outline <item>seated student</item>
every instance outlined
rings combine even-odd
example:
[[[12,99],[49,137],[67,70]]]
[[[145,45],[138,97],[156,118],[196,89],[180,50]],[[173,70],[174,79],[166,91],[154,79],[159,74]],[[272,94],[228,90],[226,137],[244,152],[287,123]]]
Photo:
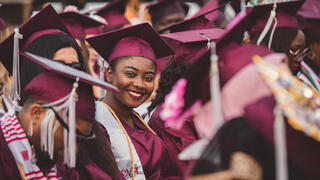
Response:
[[[43,72],[32,80],[25,88],[25,93],[28,97],[18,114],[7,114],[1,118],[1,153],[1,177],[6,178],[11,177],[11,179],[31,179],[35,178],[44,179],[45,177],[54,179],[57,178],[57,172],[54,164],[59,161],[66,163],[70,167],[76,167],[76,156],[77,152],[76,143],[78,146],[80,142],[94,138],[92,131],[95,110],[94,99],[90,86],[80,83],[74,83],[74,80],[52,72]],[[65,101],[69,102],[73,101],[75,103],[74,110],[65,103],[60,103]],[[78,99],[76,103],[73,100],[75,93],[72,91],[76,91]],[[71,117],[73,111],[75,116]],[[68,111],[69,115],[65,115]]]
[[[151,19],[153,27],[157,30],[159,30],[174,24],[178,22],[183,20],[187,13],[188,6],[177,0],[158,0],[153,2],[152,2],[147,6],[149,14],[151,15]]]
[[[152,93],[154,86],[154,78],[156,71],[156,60],[169,55],[173,52],[148,23],[141,24],[91,38],[86,40],[92,45],[101,56],[107,60],[110,66],[107,70],[106,81],[119,88],[119,93],[107,92],[106,96],[101,102],[97,102],[97,119],[106,130],[106,135],[110,138],[111,146],[119,168],[127,180],[133,177],[141,179],[162,179],[176,175],[176,167],[175,162],[171,162],[166,147],[160,138],[156,134],[133,109],[142,104]]]
[[[302,56],[304,56],[306,52],[305,50],[306,42],[305,35],[300,27],[298,22],[295,16],[297,12],[302,5],[304,1],[290,1],[286,2],[282,2],[278,3],[276,10],[276,15],[277,23],[275,26],[274,22],[263,39],[261,35],[266,25],[269,17],[269,13],[262,13],[262,16],[257,14],[257,20],[255,24],[250,31],[250,36],[252,36],[253,41],[260,43],[268,47],[270,42],[270,37],[272,41],[270,45],[270,49],[276,52],[285,53],[287,54],[289,62],[289,66],[293,74],[296,75],[300,69],[300,65],[302,61]],[[266,8],[272,9],[274,3],[270,3],[265,5],[260,5],[261,8]],[[274,32],[273,37],[271,37],[272,28],[274,28]],[[302,49],[303,53],[297,53],[301,51]],[[261,36],[261,43],[259,41]]]
[[[297,76],[300,79],[318,91],[320,91],[320,80],[319,82],[320,74],[320,37],[319,33],[320,23],[319,19],[320,17],[317,9],[320,8],[320,2],[315,0],[307,0],[298,12],[299,17],[302,18],[303,25],[302,25],[304,33],[305,33],[308,44],[306,49],[301,49],[295,52],[297,56],[304,56],[303,62],[301,64],[301,68]]]

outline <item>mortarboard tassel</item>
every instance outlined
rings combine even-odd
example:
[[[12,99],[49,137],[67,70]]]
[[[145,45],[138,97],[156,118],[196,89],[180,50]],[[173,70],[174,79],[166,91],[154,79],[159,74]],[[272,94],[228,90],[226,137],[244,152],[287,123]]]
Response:
[[[274,110],[275,117],[274,128],[274,139],[275,143],[276,171],[276,179],[279,180],[287,180],[288,178],[287,156],[286,141],[285,128],[283,116],[282,112],[278,106],[276,106]]]
[[[214,119],[214,123],[216,130],[223,125],[223,119],[222,115],[221,104],[220,85],[219,76],[218,61],[218,57],[216,53],[216,44],[215,42],[210,40],[211,39],[201,34],[198,35],[208,40],[207,44],[208,50],[211,50],[211,54],[210,58],[211,64],[210,70],[211,69],[210,81],[210,85],[211,97],[213,104]]]
[[[66,96],[54,102],[42,106],[51,107],[57,112],[62,112],[62,117],[67,117],[67,123],[70,130],[64,129],[64,163],[71,167],[71,168],[75,167],[76,163],[76,118],[75,114],[76,114],[75,108],[77,99],[76,89],[78,88],[78,83],[79,79],[78,77],[76,81],[73,85],[72,91]],[[57,129],[60,125],[57,121],[53,125],[53,121],[55,118],[55,114],[53,110],[48,110],[41,124],[41,148],[48,153],[51,159],[53,158],[54,150],[54,134]]]
[[[210,84],[211,94],[211,98],[213,102],[213,106],[214,110],[215,120],[214,125],[215,123],[215,128],[218,129],[223,125],[223,121],[221,105],[220,85],[219,76],[218,61],[218,57],[216,53],[216,45],[214,41],[211,41],[210,50],[211,48],[211,54],[210,58],[211,62],[211,73]]]
[[[97,60],[98,60],[98,64],[100,68],[99,77],[100,80],[102,81],[106,80],[104,79],[105,65],[105,61],[100,55]],[[104,97],[105,93],[104,89],[102,88],[100,88],[100,92],[99,99]]]
[[[16,104],[20,99],[20,66],[19,57],[19,39],[21,39],[23,38],[22,34],[19,33],[19,29],[17,28],[15,28],[14,32],[14,38],[13,57],[13,65],[12,74],[13,78],[12,83],[12,88],[10,93],[10,97]]]
[[[276,11],[277,5],[275,0],[274,2],[273,9],[270,13],[270,15],[267,22],[265,27],[259,37],[257,41],[257,45],[260,45],[262,41],[265,37],[268,32],[269,31],[273,21],[275,21],[275,24],[274,22],[273,26],[270,36],[268,44],[268,48],[270,49],[271,47],[273,36],[277,23],[276,16]]]

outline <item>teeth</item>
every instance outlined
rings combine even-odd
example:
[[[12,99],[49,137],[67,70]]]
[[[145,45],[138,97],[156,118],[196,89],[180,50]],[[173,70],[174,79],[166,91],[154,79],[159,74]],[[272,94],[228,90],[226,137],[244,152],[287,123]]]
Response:
[[[136,96],[138,97],[142,95],[142,94],[131,91],[128,91],[131,95]]]

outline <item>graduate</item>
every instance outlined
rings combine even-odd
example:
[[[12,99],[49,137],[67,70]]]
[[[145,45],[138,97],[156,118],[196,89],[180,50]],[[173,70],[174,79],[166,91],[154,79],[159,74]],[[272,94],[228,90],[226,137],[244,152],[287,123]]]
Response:
[[[213,6],[215,7],[211,7],[207,10],[199,13],[187,19],[185,19],[176,23],[158,30],[159,33],[171,33],[184,31],[202,29],[215,28],[216,26],[212,19],[211,19],[213,15],[214,17],[216,13],[215,11],[219,8],[223,7],[223,5],[219,7]],[[207,18],[207,16],[209,17],[211,18]]]
[[[142,104],[152,93],[154,86],[154,78],[156,71],[156,60],[169,55],[173,53],[169,47],[159,36],[149,24],[144,23],[139,25],[134,26],[111,32],[87,39],[87,40],[100,55],[107,60],[110,66],[107,70],[107,74],[106,81],[117,87],[121,91],[117,93],[108,92],[103,100],[97,103],[97,113],[96,118],[106,130],[106,134],[109,138],[111,142],[111,146],[119,168],[127,180],[135,178],[140,179],[164,179],[173,176],[177,176],[177,168],[175,164],[169,156],[166,146],[158,136],[133,109]]]
[[[270,15],[263,10],[270,9],[268,10],[273,11],[273,3],[259,5],[258,8],[261,8],[261,12],[265,12],[263,13],[257,14],[256,21],[255,25],[251,28],[249,33],[252,40],[258,44],[262,44],[266,46],[276,52],[286,53],[288,57],[289,61],[289,66],[293,74],[297,74],[300,69],[300,65],[302,61],[302,57],[307,53],[306,44],[306,40],[305,35],[302,30],[295,16],[297,12],[300,8],[304,2],[304,0],[296,0],[292,1],[282,2],[277,3],[277,6],[275,10],[276,15],[272,20],[272,24],[268,29],[267,22],[270,21]],[[278,20],[276,24],[274,23],[275,19]],[[300,50],[303,52],[299,54]],[[274,28],[274,34],[272,32]],[[266,35],[264,32],[266,29]]]
[[[188,161],[182,161],[178,159],[178,154],[191,144],[198,139],[197,133],[195,131],[194,123],[192,118],[188,118],[184,125],[179,129],[175,129],[165,126],[164,119],[161,118],[160,113],[162,112],[165,99],[165,97],[171,91],[173,87],[180,78],[186,78],[189,65],[198,60],[199,56],[194,54],[205,53],[209,51],[207,45],[208,39],[204,38],[205,36],[211,40],[217,40],[224,34],[224,30],[220,29],[204,29],[202,30],[196,30],[165,34],[161,35],[168,43],[174,51],[174,57],[166,68],[162,71],[156,96],[152,103],[148,108],[149,113],[147,117],[151,116],[148,121],[148,125],[155,131],[167,146],[171,155],[171,158],[175,160],[179,165],[179,172],[182,176],[187,165]],[[204,36],[204,37],[198,35],[200,34]]]
[[[13,76],[13,86],[14,96],[19,98],[15,99],[23,103],[24,92],[22,90],[31,79],[44,70],[42,67],[37,64],[27,60],[23,57],[18,56],[19,51],[22,52],[26,51],[51,59],[59,60],[59,62],[67,64],[76,68],[84,70],[83,60],[80,48],[67,29],[63,24],[52,6],[48,6],[42,10],[31,18],[5,40],[0,45],[1,49],[7,53],[1,53],[0,58],[4,65],[8,69],[9,74]],[[21,61],[16,61],[19,57]]]
[[[320,17],[317,11],[318,8],[320,8],[320,1],[307,0],[298,12],[298,17],[302,18],[303,24],[302,26],[308,43],[306,50],[302,49],[298,52],[297,51],[297,56],[301,54],[304,58],[301,64],[301,68],[297,76],[300,79],[315,89],[319,91],[320,89],[319,79],[320,71],[320,66],[319,62],[320,54],[319,50],[320,40],[319,36],[318,31],[320,27],[319,19]],[[303,52],[307,50],[309,52]]]
[[[54,166],[58,162],[65,163],[69,168],[82,167],[84,159],[89,158],[85,161],[86,167],[79,172],[82,176],[91,179],[100,178],[107,179],[116,178],[117,168],[110,166],[109,169],[93,160],[82,154],[82,160],[77,160],[77,153],[82,147],[81,143],[93,143],[96,136],[93,130],[94,119],[95,110],[94,99],[91,88],[92,87],[82,81],[93,84],[97,84],[78,75],[80,71],[74,70],[55,61],[59,68],[53,68],[57,72],[44,72],[38,75],[30,81],[24,89],[27,98],[17,115],[12,107],[1,119],[1,131],[0,142],[2,151],[1,160],[1,179],[36,179],[58,179],[62,176],[58,166]],[[111,164],[114,162],[113,156],[100,154],[99,158]],[[68,77],[60,74],[63,69],[69,71]],[[66,170],[65,166],[62,170]],[[47,63],[42,62],[42,65]]]
[[[113,0],[103,7],[97,10],[90,12],[90,14],[98,15],[99,16],[105,19],[105,20],[107,24],[102,30],[103,32],[115,30],[130,25],[130,23],[128,19],[124,16],[125,11],[127,2],[127,0]]]
[[[156,0],[158,1],[151,2],[147,7],[149,13],[151,17],[151,21],[153,26],[156,30],[159,30],[176,23],[183,20],[184,18],[187,14],[188,10],[188,5],[187,5],[183,3],[178,0]]]

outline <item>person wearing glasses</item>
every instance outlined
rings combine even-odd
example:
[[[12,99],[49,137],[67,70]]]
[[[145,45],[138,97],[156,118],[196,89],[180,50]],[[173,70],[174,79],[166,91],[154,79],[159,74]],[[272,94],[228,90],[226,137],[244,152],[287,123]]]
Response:
[[[172,51],[151,26],[147,23],[137,25],[133,26],[97,36],[87,39],[91,45],[103,58],[107,60],[110,66],[107,70],[106,81],[119,89],[119,93],[112,92],[108,92],[102,101],[98,101],[96,105],[97,110],[96,114],[97,120],[105,130],[106,136],[110,139],[112,150],[120,170],[126,179],[163,179],[174,176],[175,179],[178,172],[176,164],[169,156],[168,149],[160,138],[133,109],[139,106],[147,100],[153,92],[154,86],[154,79],[157,67],[156,62],[159,58],[165,57],[171,55]]]
[[[302,22],[304,32],[305,32],[308,44],[306,49],[304,50],[305,52],[301,51],[301,53],[305,54],[301,67],[301,69],[297,76],[300,79],[311,87],[320,92],[320,37],[319,33],[320,27],[320,16],[317,9],[320,8],[320,2],[315,0],[307,0],[298,12],[298,15]]]
[[[277,24],[273,23],[265,36],[261,42],[262,45],[269,46],[270,38],[271,40],[270,49],[275,52],[286,53],[288,57],[289,68],[294,75],[298,73],[300,69],[300,65],[302,61],[302,58],[305,54],[309,50],[305,49],[306,41],[304,33],[300,27],[299,23],[295,17],[296,13],[303,3],[305,1],[292,1],[290,2],[277,3],[276,16]],[[271,11],[266,11],[269,12],[262,15],[264,16],[258,16],[254,26],[251,28],[250,33],[254,42],[258,41],[266,25],[270,14],[268,13]],[[273,3],[269,3],[271,4],[261,6],[272,9]],[[272,28],[274,28],[273,36],[271,36],[272,32]]]

